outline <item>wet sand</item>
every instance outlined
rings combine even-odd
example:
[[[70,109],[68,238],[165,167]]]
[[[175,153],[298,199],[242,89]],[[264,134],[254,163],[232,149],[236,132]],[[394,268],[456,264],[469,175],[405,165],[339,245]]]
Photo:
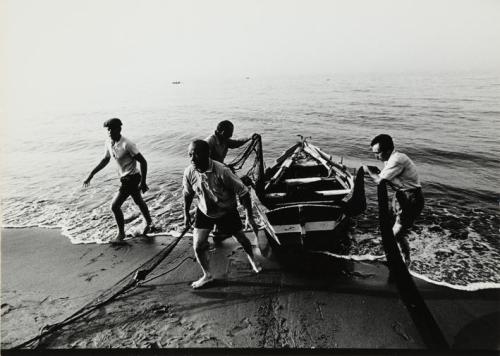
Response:
[[[265,270],[259,274],[253,273],[241,247],[231,239],[224,241],[222,246],[210,252],[211,268],[217,280],[205,289],[193,290],[189,284],[201,276],[199,266],[194,262],[190,237],[185,236],[171,253],[147,278],[152,280],[143,284],[82,320],[68,326],[44,341],[43,348],[262,348],[421,349],[426,348],[405,306],[400,300],[396,285],[387,283],[387,269],[383,264],[343,262],[321,255],[295,259],[290,267],[284,268],[261,242],[265,257],[259,258]],[[73,245],[56,230],[36,229],[2,229],[2,286],[1,347],[8,349],[36,335],[41,326],[61,321],[138,267],[173,241],[173,237],[136,238],[121,246],[105,245]],[[417,285],[452,348],[499,350],[499,291],[459,292],[417,281]]]

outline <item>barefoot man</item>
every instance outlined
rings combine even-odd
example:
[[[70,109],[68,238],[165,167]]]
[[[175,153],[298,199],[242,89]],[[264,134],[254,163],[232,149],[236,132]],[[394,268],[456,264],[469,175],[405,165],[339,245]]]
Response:
[[[384,163],[384,167],[381,172],[371,169],[367,166],[363,166],[365,170],[378,185],[382,179],[386,179],[395,191],[392,203],[392,211],[395,216],[395,222],[393,226],[393,232],[395,237],[399,244],[407,265],[410,263],[410,246],[406,239],[406,235],[416,219],[421,213],[424,206],[424,199],[416,167],[412,160],[405,154],[395,150],[392,138],[386,134],[380,134],[373,139],[371,143],[372,152],[375,154],[376,158]]]
[[[105,143],[105,152],[104,156],[100,162],[92,171],[82,185],[87,187],[94,175],[105,167],[109,162],[112,156],[117,163],[120,176],[121,185],[112,202],[111,209],[115,218],[118,230],[116,237],[109,242],[118,242],[124,239],[125,235],[124,224],[124,217],[121,208],[121,206],[130,195],[140,209],[145,220],[145,224],[143,230],[144,235],[151,231],[152,222],[148,208],[141,195],[141,191],[144,193],[149,189],[146,183],[147,169],[147,162],[134,143],[125,137],[121,135],[121,130],[122,122],[117,118],[113,118],[106,121],[103,126],[107,128],[109,139]],[[137,167],[137,160],[140,165],[140,173]]]
[[[257,273],[261,271],[261,267],[256,263],[250,242],[244,234],[241,220],[237,210],[237,195],[241,203],[245,207],[248,221],[256,230],[258,227],[253,218],[251,201],[248,188],[242,182],[232,171],[223,164],[209,158],[209,146],[207,142],[202,140],[195,140],[190,145],[188,151],[191,163],[184,171],[183,180],[184,212],[184,223],[186,227],[191,223],[190,210],[191,204],[195,194],[198,199],[198,206],[196,212],[194,225],[193,242],[194,253],[203,273],[200,279],[192,283],[192,288],[199,288],[212,281],[213,277],[208,270],[208,236],[215,224],[220,231],[233,235],[244,249],[253,270]]]

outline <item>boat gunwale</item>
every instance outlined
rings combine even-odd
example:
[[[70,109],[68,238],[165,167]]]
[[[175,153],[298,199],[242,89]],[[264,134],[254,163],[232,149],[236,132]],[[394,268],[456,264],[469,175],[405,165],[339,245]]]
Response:
[[[343,207],[339,206],[339,205],[319,204],[309,204],[305,203],[307,204],[297,204],[286,206],[281,207],[273,209],[268,209],[268,211],[266,213],[274,212],[280,210],[289,209],[289,208],[301,206],[314,207],[328,208],[339,209],[343,210]]]

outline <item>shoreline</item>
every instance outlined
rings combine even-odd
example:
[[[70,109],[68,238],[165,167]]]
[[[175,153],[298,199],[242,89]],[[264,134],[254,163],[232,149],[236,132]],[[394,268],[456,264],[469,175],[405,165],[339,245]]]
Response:
[[[434,285],[439,287],[443,287],[465,292],[476,292],[484,290],[500,290],[500,283],[493,282],[489,281],[485,282],[474,282],[463,285],[464,284],[454,284],[443,281],[435,280],[423,274],[410,270],[409,273],[417,280]],[[66,238],[73,245],[106,245],[110,243],[97,241],[79,242],[76,243],[72,241],[71,236],[64,233],[64,228],[60,226],[18,226],[9,225],[0,227],[1,230],[12,230],[37,229],[58,230],[62,236]],[[325,251],[313,251],[313,253],[321,254],[332,257],[349,261],[365,263],[376,262],[385,262],[385,256],[367,255],[341,255]],[[164,232],[150,234],[149,236],[171,238],[176,237],[175,230]],[[127,236],[126,241],[130,241],[138,238],[133,236]],[[192,237],[192,233],[187,232],[186,237]]]
[[[274,260],[261,258],[265,271],[257,276],[251,272],[241,248],[230,239],[225,241],[221,248],[211,251],[211,267],[215,272],[216,282],[208,288],[193,291],[188,284],[200,276],[200,269],[192,259],[191,237],[185,237],[151,275],[154,279],[102,308],[86,320],[67,327],[54,338],[48,338],[43,346],[49,348],[201,348],[268,348],[413,349],[426,349],[394,285],[387,283],[387,269],[379,264],[341,262],[318,258],[311,267],[306,264],[298,271],[286,271]],[[124,247],[104,244],[73,244],[56,229],[27,228],[23,229],[2,229],[2,348],[9,348],[38,334],[39,327],[61,321],[149,259],[174,240],[173,236],[157,236],[150,239],[136,238],[128,241]],[[417,285],[450,345],[460,348],[498,350],[499,309],[499,291],[462,292],[441,287],[417,280]]]

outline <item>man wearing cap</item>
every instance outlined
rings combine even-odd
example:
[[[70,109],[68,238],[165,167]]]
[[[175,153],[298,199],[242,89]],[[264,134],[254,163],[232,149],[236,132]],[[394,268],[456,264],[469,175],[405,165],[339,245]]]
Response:
[[[217,126],[216,131],[211,135],[204,140],[209,144],[210,152],[210,159],[223,163],[228,151],[228,149],[232,149],[240,147],[250,140],[251,140],[251,137],[239,139],[231,139],[234,131],[234,126],[229,120],[225,120],[220,122]]]
[[[259,229],[253,218],[251,200],[248,189],[238,177],[225,165],[209,158],[209,147],[207,142],[202,140],[195,140],[189,145],[188,153],[192,163],[185,169],[183,178],[184,214],[184,222],[185,226],[191,225],[190,208],[195,194],[198,199],[198,205],[195,216],[193,236],[193,247],[196,258],[204,275],[198,280],[192,283],[192,288],[199,288],[214,280],[208,269],[208,244],[207,240],[210,232],[215,225],[220,231],[234,236],[244,249],[253,270],[257,273],[261,271],[261,267],[256,263],[250,242],[243,231],[243,226],[237,208],[237,196],[246,210],[247,219],[254,229]]]
[[[378,185],[383,178],[388,181],[391,186],[395,191],[392,202],[392,210],[395,217],[395,222],[393,226],[393,233],[400,246],[402,252],[405,258],[406,265],[410,263],[410,246],[406,239],[406,235],[416,219],[420,215],[424,205],[424,199],[416,167],[412,160],[405,154],[395,150],[392,138],[386,134],[380,134],[371,140],[371,148],[377,159],[384,162],[384,168],[379,172],[364,165],[364,169]]]
[[[82,185],[87,187],[94,175],[105,167],[113,156],[117,164],[120,176],[121,185],[112,202],[111,209],[114,215],[118,229],[117,236],[110,242],[118,242],[124,239],[125,235],[124,224],[124,217],[121,208],[121,206],[130,195],[139,208],[145,219],[145,225],[143,231],[144,235],[151,231],[152,225],[152,220],[147,206],[142,197],[141,192],[145,192],[149,189],[146,183],[147,169],[147,162],[137,148],[135,144],[121,134],[122,121],[117,118],[113,118],[104,122],[104,126],[107,130],[110,139],[105,141],[105,151],[104,156],[100,162],[92,171]],[[137,168],[137,160],[140,165],[140,172]]]

